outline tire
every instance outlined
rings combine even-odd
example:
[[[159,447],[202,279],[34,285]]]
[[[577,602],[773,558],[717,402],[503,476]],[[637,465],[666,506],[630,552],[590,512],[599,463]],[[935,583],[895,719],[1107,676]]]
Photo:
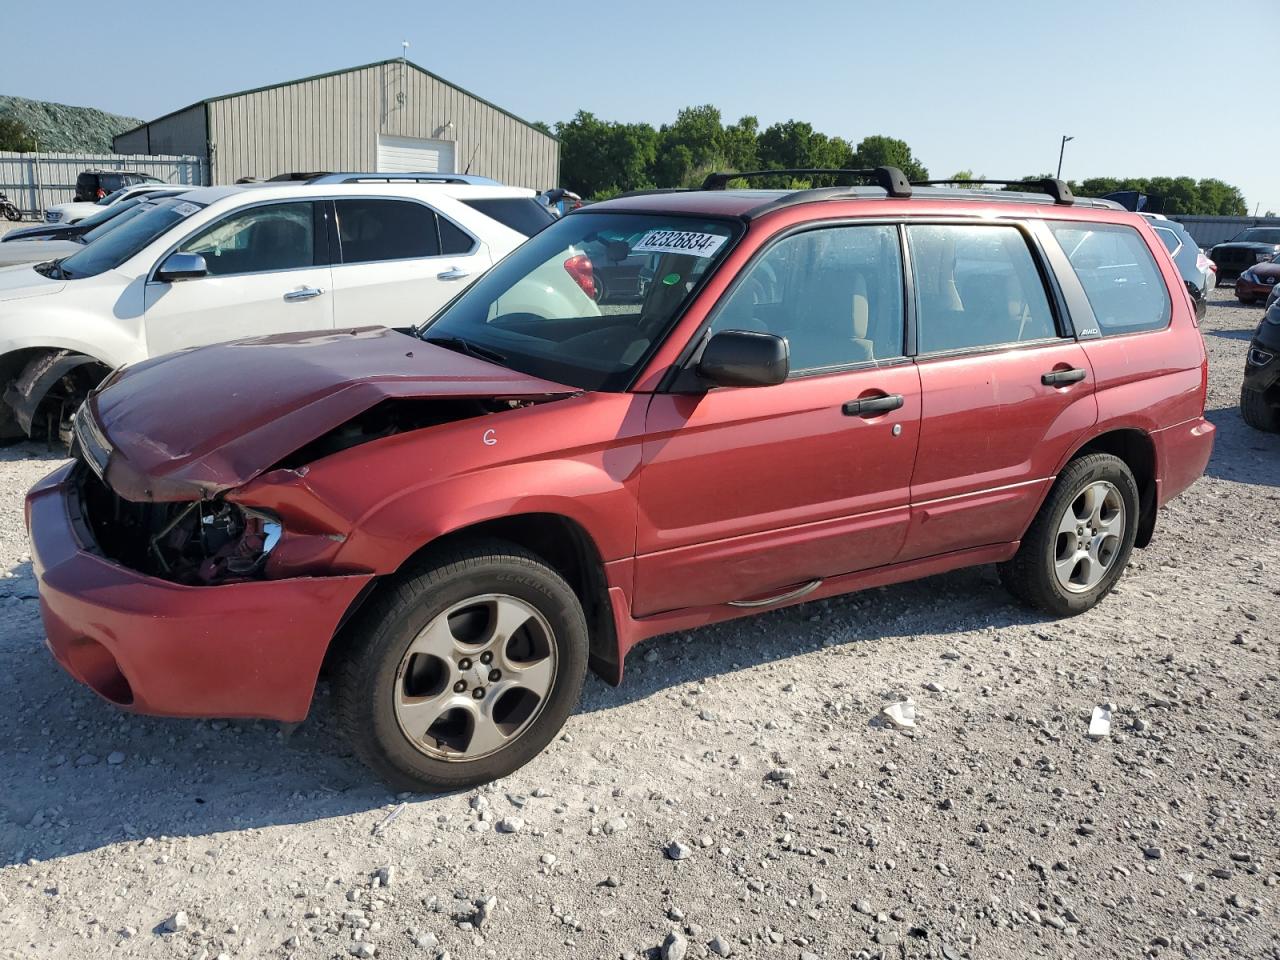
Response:
[[[4,211],[4,213],[7,219],[14,222],[20,221],[22,218],[21,212],[14,206],[7,206]]]
[[[1255,429],[1266,432],[1275,433],[1280,432],[1280,409],[1270,404],[1263,392],[1242,387],[1240,402],[1241,415],[1245,423]]]
[[[506,541],[486,540],[436,553],[383,585],[344,633],[332,680],[339,726],[358,758],[395,789],[422,792],[462,790],[510,774],[542,751],[563,725],[578,700],[585,677],[589,649],[588,630],[580,602],[565,580],[536,555]],[[506,623],[521,623],[503,643],[495,628],[500,613]],[[549,675],[544,692],[533,703],[533,690]],[[478,687],[485,699],[474,699]]]
[[[1023,539],[1020,548],[1012,559],[999,565],[1000,578],[1008,590],[1022,602],[1054,616],[1063,617],[1082,613],[1097,604],[1114,586],[1125,568],[1133,548],[1139,519],[1139,491],[1132,473],[1122,459],[1109,454],[1093,453],[1075,459],[1062,471]],[[1096,510],[1088,509],[1087,495],[1091,490],[1104,501]],[[1074,530],[1063,531],[1069,510],[1076,518]],[[1059,574],[1059,558],[1068,577]],[[1085,530],[1083,540],[1076,531]]]

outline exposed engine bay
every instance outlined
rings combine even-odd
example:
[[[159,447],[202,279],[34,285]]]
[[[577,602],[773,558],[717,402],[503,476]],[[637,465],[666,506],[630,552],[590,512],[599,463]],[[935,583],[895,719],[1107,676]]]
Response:
[[[141,573],[185,585],[215,585],[263,578],[269,555],[285,533],[281,519],[270,512],[230,502],[221,495],[200,500],[137,502],[118,495],[98,474],[107,451],[91,448],[93,431],[78,435],[74,453],[79,461],[75,476],[85,531],[105,557]],[[476,398],[388,398],[309,442],[268,469],[294,470],[361,444],[397,435],[543,402],[539,400]]]
[[[242,581],[260,576],[267,559],[283,532],[279,519],[268,513],[247,508],[222,500],[175,503],[133,503],[118,496],[82,463],[76,473],[83,516],[100,551],[111,560],[142,573],[187,585],[204,585]]]
[[[430,398],[388,398],[322,435],[281,460],[274,468],[294,469],[354,446],[402,433],[469,419],[533,404],[532,400],[504,400],[465,398],[452,399]]]

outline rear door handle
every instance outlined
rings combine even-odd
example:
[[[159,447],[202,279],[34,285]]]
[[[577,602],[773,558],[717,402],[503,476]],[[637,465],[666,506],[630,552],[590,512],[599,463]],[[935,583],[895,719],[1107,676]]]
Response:
[[[905,402],[901,394],[891,394],[875,397],[871,397],[849,401],[843,404],[842,409],[843,415],[854,416],[863,416],[887,412],[901,408]]]
[[[465,271],[455,266],[443,272],[437,274],[438,279],[447,280],[455,280],[464,278],[470,275],[470,271]]]
[[[1042,384],[1050,386],[1063,386],[1084,380],[1087,375],[1085,370],[1077,368],[1051,371],[1043,374],[1041,378]]]
[[[285,293],[283,299],[287,302],[297,302],[312,299],[321,296],[324,292],[323,288],[305,287]]]

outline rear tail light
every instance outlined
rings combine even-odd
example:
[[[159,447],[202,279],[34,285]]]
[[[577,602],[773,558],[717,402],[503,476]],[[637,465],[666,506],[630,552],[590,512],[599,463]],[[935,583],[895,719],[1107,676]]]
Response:
[[[594,300],[597,293],[593,267],[590,259],[584,254],[577,254],[564,261],[564,268],[586,295]]]

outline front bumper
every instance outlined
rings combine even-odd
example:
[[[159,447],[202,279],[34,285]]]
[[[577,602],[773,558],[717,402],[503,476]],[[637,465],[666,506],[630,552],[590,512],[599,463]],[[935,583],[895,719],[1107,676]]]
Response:
[[[1280,402],[1280,324],[1264,321],[1258,327],[1250,343],[1246,359],[1243,384],[1246,389],[1262,393],[1276,392],[1272,402]]]
[[[1272,292],[1274,285],[1251,281],[1239,276],[1235,284],[1235,294],[1240,301],[1249,302],[1260,300],[1265,300]]]
[[[269,580],[196,587],[184,586],[138,573],[98,555],[81,517],[71,466],[66,464],[40,482],[27,495],[26,514],[47,645],[64,670],[116,705],[143,714],[183,717],[253,717],[295,722],[306,717],[323,657],[346,612],[373,576],[367,575]]]

